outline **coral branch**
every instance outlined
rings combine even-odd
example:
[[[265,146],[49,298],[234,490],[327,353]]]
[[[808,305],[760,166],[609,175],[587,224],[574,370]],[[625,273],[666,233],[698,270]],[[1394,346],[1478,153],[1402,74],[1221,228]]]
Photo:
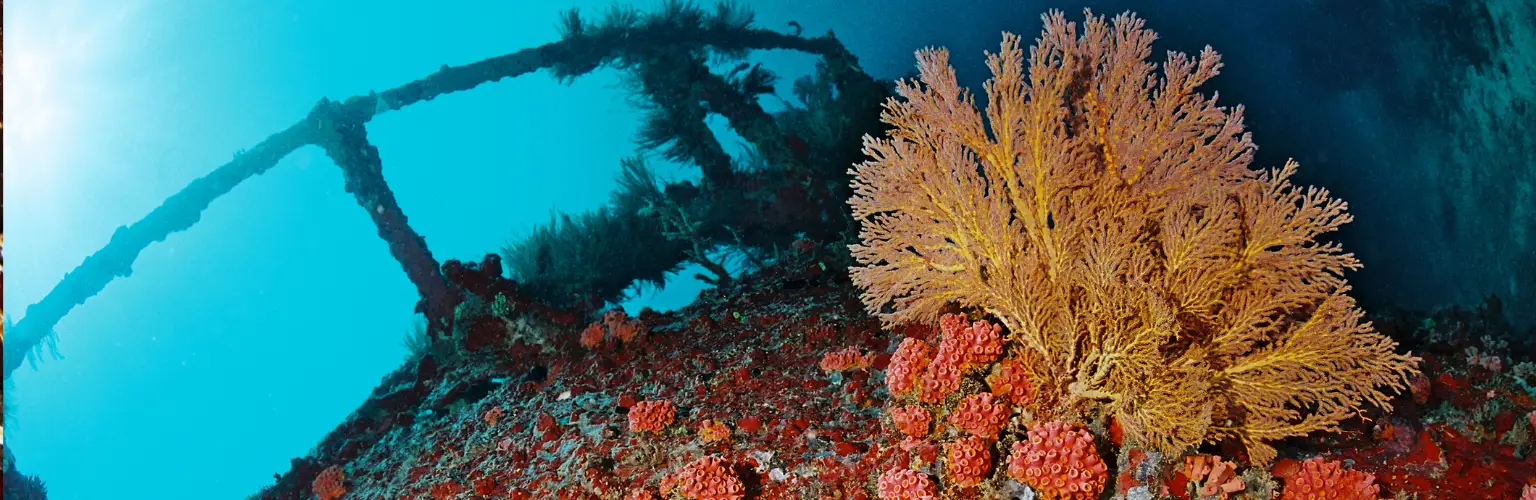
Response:
[[[391,254],[402,266],[421,296],[420,311],[427,316],[430,331],[451,331],[454,310],[461,298],[450,287],[422,237],[412,229],[383,177],[382,162],[376,147],[369,143],[362,115],[349,108],[323,100],[312,113],[310,122],[316,126],[316,141],[342,170],[346,189],[369,215],[377,227],[379,236],[387,242]]]
[[[99,292],[113,279],[130,275],[133,263],[141,251],[153,242],[162,241],[172,233],[188,229],[199,220],[202,213],[212,202],[246,179],[265,172],[290,152],[308,143],[311,128],[306,120],[270,137],[209,174],[194,181],[167,200],[140,221],[117,229],[108,244],[66,275],[41,301],[28,307],[25,316],[7,332],[5,346],[5,379],[9,377],[33,348],[49,334],[57,323],[71,310]]]

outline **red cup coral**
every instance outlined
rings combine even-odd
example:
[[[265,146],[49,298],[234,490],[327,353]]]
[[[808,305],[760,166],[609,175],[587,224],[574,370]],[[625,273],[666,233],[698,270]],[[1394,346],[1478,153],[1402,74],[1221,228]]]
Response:
[[[901,342],[892,357],[886,372],[886,381],[888,389],[893,396],[898,396],[909,392],[915,388],[918,377],[924,372],[930,362],[929,345],[925,342],[916,338],[908,337]]]
[[[669,496],[675,494],[689,500],[742,500],[745,496],[745,485],[734,472],[729,462],[719,457],[709,456],[697,460],[689,464],[675,474],[665,477],[662,482],[662,491]]]
[[[986,378],[986,382],[990,388],[993,395],[1016,406],[1028,404],[1032,399],[1031,386],[1023,362],[1018,359],[1010,357],[1003,360],[995,366]]]
[[[631,432],[661,432],[671,425],[676,416],[677,410],[676,406],[669,401],[661,400],[639,401],[628,411],[628,427]]]
[[[1379,497],[1380,487],[1376,485],[1374,476],[1368,473],[1343,469],[1338,461],[1325,461],[1320,458],[1313,458],[1302,462],[1301,470],[1286,480],[1282,493],[1281,500],[1356,500],[1375,499]]]
[[[1008,418],[1008,410],[1006,406],[993,402],[993,396],[989,393],[970,394],[964,398],[949,416],[950,423],[956,427],[974,436],[989,440],[995,440]]]
[[[1097,498],[1103,489],[1108,477],[1107,468],[1097,452],[1091,434],[1080,427],[1059,421],[1053,421],[1028,430],[1028,440],[1014,443],[1007,465],[1008,475],[1033,488],[1047,498],[1087,500]]]
[[[718,420],[710,419],[700,423],[697,431],[701,441],[707,444],[718,442],[729,439],[731,431],[724,423]]]
[[[621,308],[606,312],[599,321],[589,324],[580,334],[580,344],[590,349],[598,349],[614,341],[624,344],[631,344],[644,330],[644,325],[636,319],[629,318]]]
[[[1001,336],[1001,326],[987,321],[978,321],[967,325],[965,316],[960,314],[948,314],[941,317],[941,327],[944,332],[941,348],[946,344],[953,345],[959,357],[959,369],[963,372],[989,364],[1001,356],[1003,348]]]
[[[992,469],[992,463],[989,449],[986,441],[981,438],[973,436],[967,436],[946,444],[945,448],[947,460],[947,465],[946,469],[953,484],[962,488],[969,488],[977,485],[989,475]]]
[[[643,332],[643,325],[636,319],[629,318],[622,309],[616,309],[605,314],[604,321],[611,336],[624,344],[629,344]]]
[[[873,353],[862,353],[858,348],[850,346],[843,349],[826,353],[820,361],[820,367],[823,371],[832,372],[838,372],[859,369],[867,369],[873,364]]]
[[[937,488],[931,479],[924,474],[913,470],[901,468],[892,468],[883,473],[877,481],[877,495],[880,500],[937,500]]]
[[[933,360],[922,374],[918,399],[924,403],[935,404],[942,400],[951,393],[959,389],[962,375],[961,368],[962,353],[959,348],[951,344],[941,344]]]
[[[909,405],[891,409],[889,413],[893,427],[903,434],[913,437],[922,437],[928,434],[931,418],[931,414],[927,409],[913,405]]]

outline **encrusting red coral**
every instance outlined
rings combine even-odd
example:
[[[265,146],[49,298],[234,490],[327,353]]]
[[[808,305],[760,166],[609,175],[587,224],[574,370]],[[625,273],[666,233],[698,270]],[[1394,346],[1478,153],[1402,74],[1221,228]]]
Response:
[[[1033,488],[1047,498],[1094,500],[1102,491],[1108,478],[1107,467],[1097,453],[1091,434],[1083,428],[1060,421],[1052,421],[1029,430],[1027,440],[1014,443],[1008,461],[1008,475]]]
[[[932,417],[928,410],[919,406],[910,405],[891,409],[889,413],[893,426],[901,433],[911,437],[922,437],[928,434]]]
[[[662,491],[668,495],[675,493],[689,500],[739,500],[745,498],[745,487],[743,482],[737,477],[728,461],[720,457],[708,456],[699,459],[689,464],[675,474],[663,478]]]
[[[1325,461],[1320,458],[1313,458],[1302,462],[1300,471],[1285,481],[1280,500],[1356,500],[1375,499],[1379,497],[1380,487],[1376,485],[1374,475],[1363,472],[1343,469],[1338,461]]]
[[[1235,475],[1236,464],[1208,455],[1194,455],[1185,458],[1183,473],[1188,478],[1190,487],[1199,498],[1204,499],[1214,497],[1225,500],[1232,493],[1243,490],[1245,486],[1243,480]]]
[[[320,500],[333,500],[341,497],[346,493],[346,489],[344,485],[344,472],[338,467],[333,465],[323,470],[314,480],[312,484],[312,489],[316,496]]]
[[[933,500],[937,498],[937,487],[930,478],[920,472],[903,468],[892,468],[881,474],[877,482],[877,495],[880,500]]]
[[[919,339],[908,337],[901,342],[892,357],[885,376],[888,389],[893,396],[897,396],[910,392],[915,388],[918,378],[928,366],[931,360],[929,356],[929,344]]]
[[[992,463],[989,449],[986,441],[981,438],[973,436],[967,436],[945,444],[947,463],[946,469],[953,484],[963,488],[968,488],[976,486],[991,473]]]
[[[974,436],[988,440],[995,440],[1008,418],[1008,410],[1006,406],[994,402],[992,394],[988,393],[979,393],[966,396],[950,414],[949,420],[952,425]]]
[[[675,418],[677,409],[675,405],[669,401],[663,400],[638,401],[628,412],[628,427],[631,432],[661,432],[671,425]]]

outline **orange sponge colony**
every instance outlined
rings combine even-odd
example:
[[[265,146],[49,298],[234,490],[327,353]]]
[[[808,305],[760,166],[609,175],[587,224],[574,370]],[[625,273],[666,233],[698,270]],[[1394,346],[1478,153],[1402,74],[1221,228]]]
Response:
[[[981,438],[973,436],[967,436],[946,444],[945,448],[948,461],[947,469],[951,481],[957,486],[964,488],[974,487],[991,474],[992,462],[989,448],[986,441]]]
[[[745,496],[745,485],[736,475],[727,461],[719,457],[709,456],[694,461],[675,474],[664,479],[662,489],[667,495],[677,494],[688,500],[742,500]]]
[[[580,334],[580,344],[589,349],[597,349],[609,344],[614,341],[624,344],[631,344],[644,330],[644,325],[636,319],[630,318],[621,308],[606,312],[601,320],[588,325]]]
[[[676,406],[669,401],[658,400],[637,402],[628,412],[628,427],[631,432],[661,432],[671,425],[675,419],[677,411]]]
[[[346,493],[344,473],[339,467],[333,465],[323,470],[314,480],[312,484],[312,490],[319,500],[332,500],[340,498]]]
[[[1098,498],[1108,478],[1107,467],[1097,453],[1091,434],[1083,428],[1060,421],[1053,421],[1028,430],[1028,440],[1014,443],[1008,462],[1008,475],[1033,488],[1045,498],[1088,500]]]
[[[931,479],[924,474],[913,470],[901,468],[894,468],[888,470],[881,475],[877,482],[877,495],[880,500],[937,500],[937,488]]]
[[[1189,489],[1200,498],[1217,498],[1224,500],[1228,498],[1230,494],[1242,491],[1246,486],[1243,480],[1235,475],[1236,465],[1231,462],[1223,461],[1218,457],[1207,455],[1194,455],[1185,457],[1183,472],[1185,476],[1189,481]]]
[[[580,341],[581,345],[589,349],[597,349],[603,345],[605,338],[605,331],[601,323],[595,322],[588,325],[580,334]]]
[[[1312,458],[1303,462],[1300,471],[1287,480],[1281,496],[1281,500],[1356,500],[1375,499],[1379,497],[1380,487],[1376,485],[1374,475],[1367,473],[1343,469],[1338,461],[1325,461],[1320,458]]]

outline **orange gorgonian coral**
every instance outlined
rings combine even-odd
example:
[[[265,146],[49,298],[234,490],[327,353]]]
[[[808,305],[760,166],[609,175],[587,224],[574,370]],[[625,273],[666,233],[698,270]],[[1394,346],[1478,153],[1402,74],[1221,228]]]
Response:
[[[851,274],[868,309],[889,324],[934,322],[951,303],[982,311],[1006,326],[1007,356],[1019,360],[1034,391],[1026,408],[1041,419],[1112,415],[1132,440],[1169,453],[1203,442],[1236,439],[1246,445],[1250,462],[1265,463],[1275,458],[1271,440],[1337,429],[1337,423],[1371,405],[1388,406],[1387,388],[1401,390],[1418,359],[1395,352],[1396,344],[1365,323],[1342,274],[1360,264],[1337,244],[1319,240],[1351,219],[1344,204],[1323,190],[1290,185],[1296,164],[1262,172],[1250,168],[1254,146],[1244,128],[1241,107],[1220,107],[1197,88],[1220,70],[1219,57],[1208,48],[1196,58],[1173,52],[1160,67],[1147,61],[1155,35],[1130,13],[1109,21],[1092,15],[1081,29],[1056,12],[1046,14],[1044,32],[1026,60],[1017,35],[1005,35],[1001,52],[987,58],[994,77],[987,83],[984,111],[958,85],[946,51],[932,48],[918,53],[919,79],[900,83],[882,118],[893,127],[888,138],[865,138],[867,161],[854,167],[852,212],[863,224]],[[924,373],[923,391],[946,392],[952,380]],[[954,353],[938,352],[932,364],[948,368]],[[891,382],[894,392],[912,382],[907,371]]]

